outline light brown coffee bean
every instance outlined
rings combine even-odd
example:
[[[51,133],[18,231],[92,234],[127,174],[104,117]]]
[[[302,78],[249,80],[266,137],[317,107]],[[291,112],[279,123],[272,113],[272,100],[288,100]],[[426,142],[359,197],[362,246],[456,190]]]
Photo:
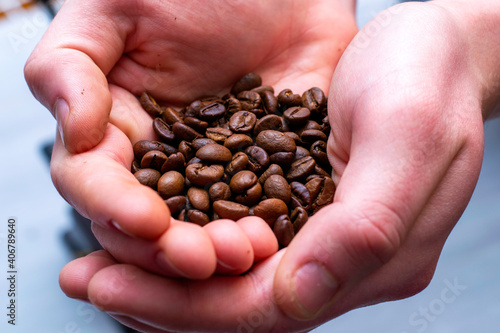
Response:
[[[168,171],[160,177],[158,181],[157,188],[158,192],[163,199],[167,199],[171,197],[179,195],[183,192],[184,188],[184,178],[182,174],[176,171]]]
[[[288,208],[285,202],[279,199],[273,198],[267,199],[262,201],[255,206],[253,210],[253,214],[261,218],[265,221],[273,228],[274,223],[279,216],[288,214]]]

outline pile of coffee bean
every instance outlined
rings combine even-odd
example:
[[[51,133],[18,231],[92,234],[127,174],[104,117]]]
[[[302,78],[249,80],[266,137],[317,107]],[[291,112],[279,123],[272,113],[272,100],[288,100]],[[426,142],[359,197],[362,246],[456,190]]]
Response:
[[[131,169],[139,182],[156,190],[165,201],[174,218],[203,225],[220,218],[236,220],[249,215],[261,217],[271,226],[281,246],[287,246],[311,215],[332,202],[336,187],[330,176],[332,170],[327,157],[326,148],[330,127],[326,110],[327,98],[321,89],[314,87],[299,95],[287,89],[275,94],[273,87],[263,85],[260,75],[250,73],[241,78],[226,95],[199,98],[180,110],[159,105],[147,91],[140,95],[141,106],[153,117],[153,129],[159,141],[142,140],[136,143],[133,148],[135,158]]]

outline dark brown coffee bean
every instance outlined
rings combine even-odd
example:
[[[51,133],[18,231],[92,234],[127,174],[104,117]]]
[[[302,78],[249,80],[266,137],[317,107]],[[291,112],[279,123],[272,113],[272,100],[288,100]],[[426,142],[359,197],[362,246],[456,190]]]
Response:
[[[237,203],[243,204],[247,206],[251,206],[259,202],[261,198],[262,194],[262,186],[258,182],[252,186],[242,193],[238,194],[236,194],[234,198]]]
[[[196,131],[200,133],[205,133],[205,132],[209,125],[208,122],[200,120],[200,119],[193,117],[185,117],[184,119],[184,123],[188,126],[192,128]]]
[[[290,202],[291,194],[291,190],[290,186],[287,181],[283,176],[279,175],[272,175],[267,178],[264,184],[264,192],[267,198],[275,198],[280,199],[286,203]]]
[[[230,219],[236,221],[244,217],[249,215],[249,207],[235,202],[223,200],[218,200],[213,203],[213,209],[217,214],[221,218]]]
[[[162,152],[157,150],[153,150],[146,153],[141,160],[141,168],[148,168],[155,169],[159,171],[160,171],[163,164],[167,159],[167,155]]]
[[[260,108],[249,110],[247,111],[253,113],[256,117],[257,118],[259,119],[265,116],[266,115],[266,111],[263,110],[265,109]]]
[[[314,214],[323,207],[332,203],[335,191],[335,185],[333,181],[330,177],[318,177],[311,180],[305,184],[306,187],[310,193],[312,198],[314,198],[311,207]]]
[[[307,149],[301,146],[297,146],[295,153],[295,160],[298,160],[304,157],[309,156],[310,156],[310,151]]]
[[[315,160],[317,164],[323,167],[329,167],[330,165],[327,154],[327,144],[325,141],[319,140],[312,144],[310,150],[310,154]]]
[[[172,143],[175,141],[175,136],[173,132],[170,128],[170,127],[162,118],[156,117],[153,121],[153,129],[155,133],[159,139],[165,142]]]
[[[258,205],[253,208],[253,214],[261,218],[265,221],[273,228],[274,223],[279,216],[288,214],[288,208],[285,202],[279,199],[273,198],[261,201]]]
[[[271,164],[267,169],[266,171],[262,173],[258,180],[261,185],[264,185],[266,180],[272,175],[278,175],[283,176],[284,174],[282,169],[279,165],[275,164]]]
[[[220,144],[224,144],[225,140],[233,134],[231,130],[223,128],[215,127],[210,127],[212,128],[207,128],[205,135],[209,138]]]
[[[231,89],[231,94],[232,94],[236,96],[237,95],[241,92],[246,90],[250,90],[255,88],[261,86],[262,82],[262,81],[261,77],[257,74],[253,73],[248,73],[237,81],[233,86]]]
[[[250,90],[258,93],[262,96],[263,93],[266,92],[270,92],[274,94],[274,88],[272,86],[267,85],[263,85],[256,87]]]
[[[209,223],[210,221],[208,215],[201,211],[194,209],[190,209],[188,210],[187,211],[187,217],[189,221],[199,225],[203,226]]]
[[[212,202],[214,202],[220,200],[229,200],[231,196],[231,191],[229,185],[223,182],[217,182],[213,184],[212,184],[209,189],[209,195]]]
[[[283,114],[283,118],[292,126],[301,126],[305,125],[308,121],[311,113],[309,109],[302,107],[297,107],[299,106],[295,107],[292,107],[287,109]]]
[[[245,134],[233,134],[225,140],[224,145],[226,147],[232,152],[242,151],[253,144],[253,139],[249,136]]]
[[[167,124],[172,125],[177,122],[183,122],[183,121],[179,113],[173,109],[169,107],[166,107],[162,115],[162,118]]]
[[[172,129],[174,133],[177,140],[184,140],[190,142],[197,138],[204,136],[190,127],[181,122],[177,122],[172,125]]]
[[[306,156],[297,161],[293,162],[289,170],[286,175],[286,178],[290,181],[296,181],[305,179],[309,175],[314,172],[314,168],[316,164],[312,156]]]
[[[295,153],[291,152],[278,152],[269,156],[270,162],[270,163],[274,164],[278,164],[284,168],[288,168],[295,160]]]
[[[302,144],[301,143],[300,138],[298,134],[294,132],[291,132],[288,131],[284,132],[284,133],[295,141],[296,145]]]
[[[188,221],[187,218],[187,209],[183,208],[185,209],[183,209],[179,212],[177,220],[178,219],[180,221]]]
[[[195,152],[193,148],[191,143],[183,140],[179,144],[178,151],[182,153],[184,156],[186,161],[188,161],[192,159],[195,155]]]
[[[207,191],[201,188],[195,187],[190,187],[187,192],[187,197],[192,207],[196,209],[204,212],[208,212],[210,208],[210,200],[209,195]]]
[[[244,170],[237,173],[232,177],[229,185],[231,189],[232,193],[242,193],[248,189],[254,186],[258,181],[258,179],[256,175],[252,172],[247,170]]]
[[[203,163],[203,161],[197,157],[194,157],[186,163],[186,166],[189,165],[196,163]]]
[[[244,170],[247,166],[249,162],[249,159],[247,155],[243,152],[237,152],[237,153],[233,155],[231,162],[227,165],[225,170],[229,175],[233,175],[240,171]]]
[[[321,166],[316,165],[315,168],[314,172],[318,175],[321,176],[327,177],[331,177],[331,173],[326,172],[325,170],[320,167]]]
[[[307,211],[311,207],[312,199],[311,195],[309,191],[305,186],[304,184],[297,182],[291,182],[290,185],[291,190],[292,194],[292,201],[296,201],[297,204],[293,204],[294,208],[298,207],[302,207],[306,209]]]
[[[324,93],[319,87],[314,87],[304,92],[301,98],[301,102],[302,106],[309,109],[313,113],[320,113],[322,109],[326,106],[326,98]]]
[[[265,130],[272,130],[281,131],[283,127],[283,122],[282,118],[274,114],[270,114],[263,117],[257,121],[254,127],[254,131],[253,132],[254,136],[256,136],[261,132]]]
[[[194,184],[200,186],[205,186],[219,181],[224,173],[224,166],[215,164],[211,165],[205,165],[201,163],[194,163],[187,166],[186,171],[186,176],[189,181]]]
[[[164,200],[167,205],[168,206],[171,213],[172,214],[176,214],[178,213],[186,207],[186,197],[182,195],[178,195],[180,196],[174,196]]]
[[[208,145],[209,144],[215,144],[217,143],[213,140],[205,137],[201,138],[198,138],[192,141],[194,142],[190,143],[192,144],[193,149],[197,151],[198,150],[204,146]]]
[[[245,151],[249,159],[248,168],[251,171],[259,174],[265,170],[269,164],[269,157],[265,150],[258,146],[249,146]]]
[[[161,175],[159,171],[154,169],[147,168],[145,169],[141,169],[134,173],[135,178],[142,184],[156,190],[158,182],[159,178],[160,180]]]
[[[287,247],[295,235],[293,226],[290,219],[288,215],[280,215],[276,220],[273,227],[273,231],[277,239],[279,244],[283,247]]]
[[[233,114],[237,112],[242,110],[241,104],[239,100],[234,96],[231,96],[225,100],[224,104],[226,108],[226,115],[229,114]]]
[[[277,97],[274,94],[274,92],[269,91],[265,91],[260,93],[262,102],[262,104],[264,111],[268,114],[275,114],[277,111],[279,106]]]
[[[187,117],[198,117],[199,113],[199,112],[202,108],[210,103],[203,102],[199,100],[196,100],[192,102],[187,108],[184,116]]]
[[[252,131],[257,121],[257,117],[254,113],[247,111],[239,111],[232,115],[229,121],[229,128],[235,133],[248,133]]]
[[[171,197],[179,195],[183,192],[184,188],[184,178],[180,172],[174,171],[168,171],[159,178],[157,186],[158,192],[163,199],[167,199]]]
[[[224,105],[220,103],[212,103],[208,105],[201,108],[198,115],[199,119],[210,122],[218,119],[223,117],[226,113],[226,109]]]
[[[321,131],[324,133],[328,136],[331,130],[331,126],[330,125],[328,116],[327,116],[323,118],[321,124],[320,123],[321,129]]]
[[[257,135],[256,140],[256,144],[263,148],[270,155],[275,153],[282,152],[290,152],[295,153],[296,145],[295,141],[291,138],[283,133],[275,130],[264,130]]]
[[[229,149],[222,145],[216,143],[214,144],[209,144],[202,147],[196,152],[196,157],[200,158],[203,162],[210,163],[223,164],[231,161],[232,157],[231,151]]]
[[[140,103],[142,107],[148,114],[154,118],[159,117],[163,114],[163,110],[160,105],[158,105],[154,98],[147,92],[143,92],[140,97]]]
[[[326,141],[327,137],[325,133],[324,133],[320,130],[313,129],[303,130],[300,136],[302,143],[308,145],[320,140],[322,141]]]
[[[301,96],[299,94],[295,94],[289,89],[284,89],[278,94],[277,98],[280,105],[287,107],[300,106],[302,102]]]
[[[177,149],[165,143],[163,143],[156,141],[142,140],[135,143],[133,147],[134,156],[136,160],[141,161],[144,155],[149,151],[157,150],[163,152],[168,156],[173,153],[177,152]]]
[[[132,173],[134,173],[140,170],[141,169],[140,166],[139,162],[136,160],[135,159],[132,163],[131,170]]]
[[[257,92],[249,91],[243,91],[239,93],[238,92],[237,97],[240,101],[241,106],[242,110],[247,110],[257,109],[261,107],[261,103],[262,103],[261,97]]]
[[[307,210],[302,207],[296,207],[292,212],[290,216],[291,221],[294,229],[294,233],[297,234],[307,221],[309,216]]]

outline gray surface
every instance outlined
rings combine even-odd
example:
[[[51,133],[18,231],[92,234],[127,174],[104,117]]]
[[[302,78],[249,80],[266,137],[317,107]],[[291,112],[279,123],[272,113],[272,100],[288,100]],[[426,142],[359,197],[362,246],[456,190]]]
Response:
[[[15,14],[0,20],[0,124],[2,160],[0,171],[0,271],[0,301],[0,332],[57,332],[120,332],[119,328],[107,316],[90,306],[67,298],[60,290],[58,283],[59,270],[72,258],[61,238],[62,233],[71,227],[69,207],[53,187],[45,160],[40,150],[43,143],[53,139],[56,124],[51,116],[31,95],[24,81],[22,70],[25,60],[45,30],[48,20],[44,13],[37,9]],[[498,332],[497,326],[500,315],[500,270],[498,264],[500,256],[500,210],[497,205],[500,198],[500,178],[497,171],[500,160],[500,121],[486,124],[486,150],[483,168],[474,196],[462,218],[447,242],[433,280],[428,288],[417,296],[401,301],[382,304],[354,311],[318,328],[315,332],[369,332],[402,333],[424,332],[441,333]],[[13,215],[17,220],[17,259],[18,269],[17,326],[6,325],[5,308],[7,304],[6,257],[7,219]],[[392,1],[365,1],[358,2],[361,12],[358,16],[359,24],[363,24],[384,7],[391,5]],[[456,281],[467,289],[456,291],[457,297],[445,292],[446,298],[442,296],[449,283]],[[426,308],[429,314],[427,319],[418,313]]]

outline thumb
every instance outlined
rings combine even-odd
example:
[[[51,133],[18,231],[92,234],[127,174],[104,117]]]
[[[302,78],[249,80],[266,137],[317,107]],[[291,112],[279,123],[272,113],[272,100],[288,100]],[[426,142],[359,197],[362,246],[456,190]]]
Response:
[[[73,153],[82,152],[94,147],[102,138],[107,125],[112,103],[107,81],[106,75],[122,54],[123,43],[115,27],[110,24],[111,19],[105,19],[99,14],[100,6],[89,5],[83,10],[84,1],[71,1],[64,5],[31,55],[25,66],[25,78],[34,96],[46,107],[51,111],[57,121],[59,130],[67,150]]]

